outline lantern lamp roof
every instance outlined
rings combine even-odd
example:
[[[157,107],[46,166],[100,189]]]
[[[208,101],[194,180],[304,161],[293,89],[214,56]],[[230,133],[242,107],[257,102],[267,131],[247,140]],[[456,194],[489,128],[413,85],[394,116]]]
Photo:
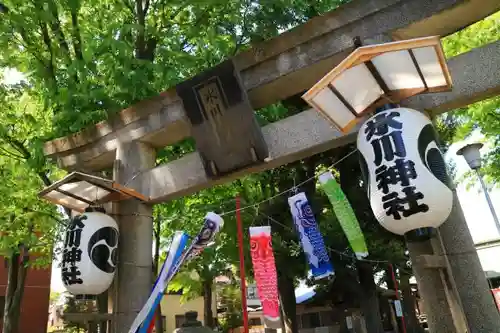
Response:
[[[118,201],[131,198],[135,198],[145,202],[150,199],[133,189],[126,187],[111,180],[104,178],[79,172],[72,172],[72,173],[40,191],[38,195],[43,198],[54,203],[79,212],[84,212],[86,208],[92,205],[101,204],[113,201]]]
[[[359,47],[354,51],[301,97],[343,132],[349,132],[364,116],[385,104],[390,103],[396,104],[407,98],[421,93],[449,91],[452,86],[451,78],[442,48],[439,36],[427,37]]]
[[[479,150],[483,147],[483,144],[479,142],[474,142],[476,143],[473,143],[465,145],[459,149],[457,150],[456,154],[460,156],[461,155],[465,155],[466,151],[471,149],[480,151]]]

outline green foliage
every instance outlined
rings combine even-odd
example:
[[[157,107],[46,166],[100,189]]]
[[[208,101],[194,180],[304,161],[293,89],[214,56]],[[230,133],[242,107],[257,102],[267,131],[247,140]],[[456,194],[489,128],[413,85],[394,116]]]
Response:
[[[0,123],[0,173],[2,180],[0,187],[1,204],[0,217],[0,253],[7,261],[8,274],[3,321],[3,333],[16,333],[18,326],[21,302],[27,273],[29,266],[34,267],[47,266],[52,258],[52,250],[55,238],[60,234],[60,218],[54,206],[39,200],[37,193],[42,186],[50,184],[43,156],[39,152],[42,146],[37,136],[44,131],[45,114],[40,113],[36,102],[23,92],[23,83],[16,86],[8,86],[4,84],[0,75],[0,101],[2,116]]]
[[[46,162],[41,151],[42,143],[48,139],[72,133],[108,117],[140,100],[150,97],[219,62],[301,23],[347,2],[343,0],[262,0],[258,1],[240,0],[153,0],[149,1],[113,0],[90,1],[67,0],[6,0],[0,9],[0,68],[13,68],[24,74],[26,80],[15,86],[0,85],[1,118],[0,123],[0,164],[3,180],[0,192],[4,209],[0,212],[0,227],[7,232],[0,240],[0,252],[7,254],[16,250],[20,242],[47,254],[59,229],[58,215],[53,206],[40,201],[36,197],[44,176],[57,176],[58,171]],[[224,215],[225,225],[217,239],[216,245],[185,266],[170,286],[170,290],[182,289],[186,299],[201,295],[203,282],[210,281],[232,267],[238,267],[235,208],[235,195],[240,194],[243,206],[256,205],[310,178],[346,154],[352,147],[335,150],[269,171],[254,175],[155,207],[154,216],[162,219],[162,245],[166,245],[175,230],[184,230],[193,235],[197,233],[207,211],[232,212]],[[273,245],[280,277],[295,280],[305,278],[307,269],[299,241],[294,230],[286,198],[290,192],[242,212],[243,217],[246,271],[252,276],[248,234],[248,227],[271,224],[273,228]],[[368,244],[371,258],[399,262],[406,261],[403,240],[383,230],[374,218],[360,183],[358,162],[354,156],[334,167],[343,189],[355,210]],[[454,112],[452,118],[443,118],[439,125],[447,144],[462,138],[473,129],[479,129],[499,147],[499,98],[494,98]],[[354,271],[352,259],[337,253],[350,253],[349,246],[327,199],[312,181],[299,187],[307,193],[334,263],[339,270]],[[498,13],[443,40],[447,56],[455,56],[472,48],[500,39]],[[300,105],[284,101],[257,111],[258,122],[263,125],[300,111]],[[165,163],[194,150],[194,142],[190,139],[159,151],[157,163]],[[488,156],[485,170],[492,179],[500,179],[500,155],[497,147]],[[32,230],[45,230],[42,239],[34,237]],[[344,279],[345,284],[357,282],[351,277]],[[226,297],[236,297],[237,291],[231,290]]]
[[[3,51],[0,61],[0,67],[12,67],[28,75],[31,93],[38,95],[44,103],[45,110],[54,115],[52,136],[58,136],[76,131],[138,101],[156,94],[160,91],[213,65],[256,42],[272,37],[285,30],[333,8],[346,1],[340,0],[304,1],[290,0],[268,1],[229,0],[167,1],[163,0],[138,2],[127,0],[87,1],[69,0],[31,1],[9,0],[3,3],[8,10],[3,12],[0,22],[0,46]]]
[[[443,47],[447,58],[453,57],[484,45],[498,41],[500,34],[500,12],[496,12],[490,16],[471,25],[453,34],[442,39]]]
[[[20,252],[20,244],[41,256],[33,264],[46,265],[50,262],[54,237],[58,235],[60,217],[53,205],[39,199],[37,194],[40,188],[44,185],[39,175],[44,172],[44,162],[32,157],[39,156],[31,152],[39,148],[36,133],[43,132],[44,116],[38,112],[37,105],[25,94],[21,94],[18,88],[0,85],[0,99],[2,107],[2,119],[0,123],[0,172],[2,179],[0,187],[0,197],[2,209],[0,211],[0,226],[3,234],[0,240],[0,255],[8,257]]]
[[[223,318],[219,319],[219,323],[223,333],[227,333],[233,328],[239,327],[243,325],[242,319],[241,290],[239,285],[235,283],[222,286],[218,294],[217,298],[222,305],[222,307],[226,310]]]
[[[65,314],[86,313],[95,311],[95,307],[92,301],[88,301],[76,300],[74,296],[67,294],[65,300],[63,311],[63,316]],[[73,322],[65,320],[64,323],[64,332],[79,333],[83,331],[87,333],[87,331],[82,323]]]
[[[472,133],[477,130],[481,132],[492,148],[485,156],[485,164],[482,170],[490,182],[500,184],[500,97],[497,96],[490,99],[478,102],[461,109],[455,110],[447,116],[445,121],[452,124],[453,135],[445,138],[448,144],[465,139]],[[454,56],[470,50],[477,47],[500,40],[500,11],[458,32],[443,39],[443,44],[445,52],[448,57]]]

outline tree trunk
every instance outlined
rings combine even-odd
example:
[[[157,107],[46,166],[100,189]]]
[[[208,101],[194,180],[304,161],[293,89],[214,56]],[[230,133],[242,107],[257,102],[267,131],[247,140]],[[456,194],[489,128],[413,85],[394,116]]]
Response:
[[[203,283],[203,288],[204,310],[204,324],[206,327],[213,328],[214,326],[214,320],[212,308],[212,291],[213,281],[211,280],[204,280]]]
[[[298,329],[296,311],[295,287],[292,279],[284,275],[278,275],[279,293],[281,304],[281,313],[284,326],[286,333],[297,333]]]
[[[29,261],[28,249],[24,249],[23,259],[20,263],[20,255],[17,253],[12,255],[9,261],[8,266],[7,288],[6,289],[3,323],[3,329],[2,333],[19,333],[19,321],[21,304],[24,292],[25,283],[27,272],[27,265]]]
[[[373,270],[371,264],[367,262],[358,261],[357,266],[362,294],[361,300],[361,308],[363,312],[366,325],[367,331],[371,333],[384,333],[384,331],[381,319],[378,295],[373,276]]]
[[[411,291],[409,280],[410,276],[402,271],[400,277],[400,286],[403,298],[402,300],[402,304],[406,325],[407,333],[422,333],[425,331],[420,324],[416,315],[415,308],[416,301]]]

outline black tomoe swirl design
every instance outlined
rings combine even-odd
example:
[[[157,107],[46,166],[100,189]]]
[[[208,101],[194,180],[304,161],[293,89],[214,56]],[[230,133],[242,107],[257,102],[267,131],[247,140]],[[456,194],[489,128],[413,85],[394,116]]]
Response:
[[[117,262],[117,248],[119,235],[118,230],[112,227],[104,227],[99,229],[90,237],[88,245],[88,254],[91,260],[97,268],[107,273],[112,273],[115,271]]]
[[[426,124],[423,128],[420,133],[418,139],[418,149],[421,160],[424,164],[431,172],[436,178],[449,188],[451,188],[450,180],[448,176],[447,171],[446,163],[440,150],[435,147],[428,148],[430,144],[434,142],[437,147],[438,145],[437,137],[433,126],[430,124]]]
[[[360,168],[363,182],[363,187],[367,193],[367,197],[370,198],[370,176],[368,166],[363,154],[359,153],[358,155]]]

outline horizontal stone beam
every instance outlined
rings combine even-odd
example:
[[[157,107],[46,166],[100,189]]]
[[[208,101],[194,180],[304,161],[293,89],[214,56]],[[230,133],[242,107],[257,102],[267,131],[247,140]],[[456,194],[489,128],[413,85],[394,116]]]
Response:
[[[373,0],[369,1],[354,1],[322,16],[314,18],[302,25],[297,27],[236,56],[234,60],[241,73],[242,79],[254,109],[279,101],[309,88],[326,73],[339,63],[353,48],[353,38],[358,36],[363,40],[384,41],[391,37],[399,38],[418,37],[430,35],[447,35],[500,9],[500,2],[493,0]],[[58,159],[59,166],[65,169],[91,171],[98,170],[112,166],[114,160],[117,143],[138,140],[158,148],[170,145],[190,136],[190,126],[181,102],[174,89],[170,89],[153,98],[141,102],[121,112],[115,117],[72,135],[45,143],[45,154]]]
[[[500,94],[500,63],[499,59],[500,51],[500,41],[498,41],[455,57],[448,61],[449,68],[452,75],[453,87],[452,92],[440,93],[435,93],[423,95],[418,95],[408,99],[406,103],[416,109],[432,110],[435,113],[440,113],[474,103]]]
[[[221,178],[214,180],[207,177],[199,154],[197,152],[189,154],[169,163],[162,165],[140,175],[127,184],[132,188],[144,181],[151,181],[149,196],[152,204],[170,200],[194,193],[200,190],[216,185],[222,184],[239,178],[247,174],[259,172],[277,167],[329,149],[353,141],[354,135],[345,135],[333,128],[314,110],[307,110],[284,120],[270,124],[262,128],[264,138],[268,146],[269,156],[265,163],[241,170]]]
[[[309,109],[298,114],[268,125],[261,128],[268,147],[270,156],[265,163],[245,169],[215,180],[207,178],[199,154],[195,152],[141,174],[132,180],[127,186],[134,189],[136,185],[146,182],[151,183],[150,192],[144,194],[150,197],[151,203],[157,203],[181,197],[215,185],[221,184],[234,180],[247,174],[268,170],[354,141],[355,137],[355,131],[348,135],[344,135],[334,128],[313,109]],[[440,112],[447,110],[449,106],[457,107],[466,105],[480,98],[489,97],[492,91],[500,91],[500,58],[493,55],[500,54],[500,41],[452,58],[447,62],[454,82],[454,91],[445,93],[422,95],[408,102],[406,106],[418,109],[424,104],[427,111],[432,112],[436,109]],[[471,68],[477,65],[477,74]],[[441,96],[436,99],[435,95]]]

